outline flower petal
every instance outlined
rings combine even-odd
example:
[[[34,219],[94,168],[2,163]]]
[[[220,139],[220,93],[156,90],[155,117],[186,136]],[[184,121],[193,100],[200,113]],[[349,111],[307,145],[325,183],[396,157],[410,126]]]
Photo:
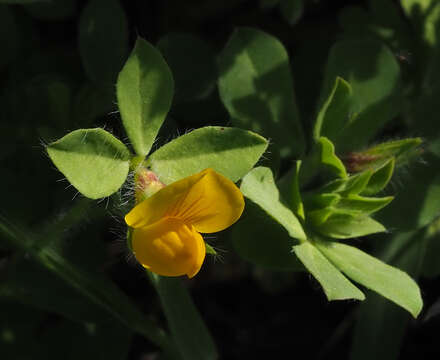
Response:
[[[244,201],[242,193],[232,181],[211,169],[206,169],[202,178],[194,184],[182,200],[168,215],[173,216],[183,219],[188,224],[192,224],[198,232],[209,233],[220,231],[230,226],[238,220],[242,213],[244,208]]]
[[[191,188],[196,183],[205,175],[205,171],[180,180],[171,184],[160,190],[133,208],[125,217],[126,224],[133,228],[138,228],[147,226],[156,222],[162,218],[179,204],[184,199]]]
[[[197,274],[201,267],[204,260],[206,251],[204,241],[201,235],[192,227],[187,225],[179,219],[166,217],[155,223],[147,227],[134,229],[132,237],[132,245],[134,254],[137,260],[146,268],[155,273],[165,276],[177,276],[186,275],[191,278]]]
[[[128,225],[134,228],[138,228],[147,226],[166,216],[180,218],[187,224],[193,225],[197,231],[207,233],[221,231],[234,223],[241,215],[244,208],[243,195],[233,182],[211,169],[206,169],[199,173],[170,184],[139,204],[126,215],[125,220]]]

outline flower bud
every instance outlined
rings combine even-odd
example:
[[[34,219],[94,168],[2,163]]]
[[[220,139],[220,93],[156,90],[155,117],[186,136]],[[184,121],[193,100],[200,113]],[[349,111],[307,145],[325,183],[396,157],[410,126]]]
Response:
[[[162,183],[154,172],[143,167],[142,167],[137,170],[135,177],[135,194],[136,204],[141,202],[155,193],[166,186]]]

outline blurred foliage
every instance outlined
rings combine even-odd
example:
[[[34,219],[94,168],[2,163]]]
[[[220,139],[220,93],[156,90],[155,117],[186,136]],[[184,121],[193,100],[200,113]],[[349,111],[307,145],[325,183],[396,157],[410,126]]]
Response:
[[[0,223],[0,300],[2,304],[0,331],[0,355],[2,359],[37,359],[74,358],[138,359],[156,356],[164,344],[172,349],[176,332],[185,333],[185,329],[168,325],[170,336],[159,328],[167,326],[158,299],[141,273],[126,263],[124,249],[125,235],[121,222],[130,189],[124,188],[97,204],[82,198],[50,163],[43,146],[78,128],[103,127],[122,150],[128,140],[123,134],[116,103],[123,106],[124,100],[116,97],[116,79],[138,35],[157,45],[174,78],[175,97],[171,100],[164,91],[163,101],[173,106],[157,116],[166,125],[136,147],[143,156],[152,147],[152,166],[165,173],[164,157],[174,156],[175,165],[182,161],[171,143],[156,153],[156,147],[193,128],[205,126],[234,126],[255,131],[271,140],[263,163],[267,181],[266,196],[248,200],[242,220],[228,233],[211,244],[222,261],[209,265],[189,286],[223,359],[279,357],[288,346],[318,358],[385,359],[435,358],[439,352],[435,338],[439,323],[440,240],[438,235],[440,163],[440,123],[437,118],[440,42],[440,4],[435,0],[367,0],[359,2],[279,0],[206,2],[202,1],[0,0],[0,120],[2,201]],[[326,303],[315,280],[295,272],[308,268],[322,285],[331,271],[341,274],[348,297],[363,298],[344,275],[362,284],[362,280],[322,255],[311,256],[319,246],[300,245],[289,234],[296,231],[274,219],[287,210],[298,219],[316,209],[347,205],[347,181],[370,186],[362,196],[394,197],[393,201],[373,217],[390,231],[349,242],[387,263],[405,271],[421,285],[425,309],[417,320],[382,297],[367,292],[364,303]],[[402,138],[424,139],[424,144],[400,158],[396,152],[370,165],[378,147]],[[232,153],[227,168],[237,180],[255,157],[242,161],[243,154]],[[318,188],[324,196],[303,198],[303,204],[291,202],[295,193],[310,194]],[[260,151],[266,145],[249,134],[248,141]],[[316,175],[315,162],[327,164],[327,173]],[[125,178],[128,161],[123,156],[118,168]],[[236,259],[233,250],[255,265],[251,267]],[[110,185],[107,194],[111,194],[125,180]],[[330,193],[324,185],[336,180]],[[195,157],[188,163],[197,165],[201,158]],[[204,150],[211,144],[198,139]],[[169,181],[186,174],[170,174]],[[177,356],[174,349],[162,358]],[[167,290],[167,284],[160,285],[159,294]],[[170,303],[166,312],[178,312]],[[70,158],[64,161],[72,168],[75,164]],[[73,178],[84,175],[73,169]],[[293,249],[305,265],[292,255]]]

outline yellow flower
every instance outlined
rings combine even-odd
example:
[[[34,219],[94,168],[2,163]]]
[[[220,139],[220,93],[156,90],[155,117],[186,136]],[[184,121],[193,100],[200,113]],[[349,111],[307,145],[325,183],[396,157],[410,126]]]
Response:
[[[242,194],[233,182],[211,169],[206,169],[201,172],[173,183],[163,188],[133,208],[125,217],[126,224],[133,228],[132,237],[132,247],[135,257],[144,267],[157,274],[167,276],[175,276],[186,275],[191,278],[200,270],[206,254],[204,241],[200,233],[211,233],[220,231],[228,227],[238,220],[244,210],[244,202]]]

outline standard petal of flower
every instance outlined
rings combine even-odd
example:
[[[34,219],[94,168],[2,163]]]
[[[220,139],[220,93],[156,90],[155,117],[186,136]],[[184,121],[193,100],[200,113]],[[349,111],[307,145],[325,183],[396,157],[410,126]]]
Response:
[[[180,180],[169,185],[159,191],[136,206],[125,216],[125,220],[128,226],[135,228],[145,227],[156,222],[171,212],[181,204],[193,186],[205,176],[206,170],[201,172]]]
[[[155,223],[147,227],[134,229],[132,237],[132,245],[134,254],[137,260],[146,268],[155,273],[165,276],[177,276],[186,275],[191,278],[197,274],[201,267],[206,253],[204,240],[200,234],[192,227],[187,225],[179,219],[166,217]]]
[[[244,202],[243,195],[235,184],[227,178],[211,169],[205,169],[203,175],[189,190],[187,194],[168,214],[171,216],[182,219],[188,224],[192,224],[198,232],[209,233],[223,230],[237,221],[243,212],[244,206]]]
[[[173,183],[167,186],[145,200],[134,208],[126,215],[125,220],[128,225],[134,228],[144,227],[157,221],[166,216],[183,219],[185,223],[194,225],[197,231],[207,233],[220,231],[228,227],[238,220],[244,210],[244,201],[243,196],[238,188],[232,181],[210,169],[206,169],[201,172]]]

